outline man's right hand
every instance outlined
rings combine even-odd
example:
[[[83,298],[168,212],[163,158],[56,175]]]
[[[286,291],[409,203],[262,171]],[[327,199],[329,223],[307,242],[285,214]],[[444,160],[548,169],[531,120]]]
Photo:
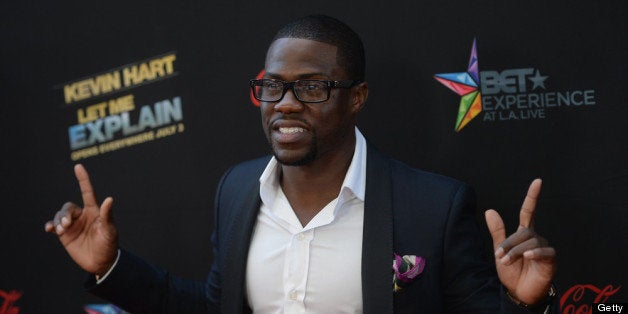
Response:
[[[45,231],[52,233],[56,233],[71,258],[84,270],[97,276],[103,276],[111,267],[115,261],[117,254],[117,231],[114,225],[111,210],[113,199],[108,196],[99,207],[86,169],[82,165],[78,164],[73,168],[80,187],[84,208],[70,202],[65,203],[55,215],[53,220],[45,223]]]

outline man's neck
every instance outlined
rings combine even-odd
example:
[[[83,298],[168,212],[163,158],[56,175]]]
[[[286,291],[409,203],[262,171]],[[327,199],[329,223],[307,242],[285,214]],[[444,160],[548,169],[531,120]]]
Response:
[[[283,191],[300,221],[303,227],[326,205],[338,196],[348,169],[351,163],[355,148],[355,136],[352,136],[350,140],[342,147],[336,150],[320,156],[308,165],[298,166],[291,166],[281,165],[280,182]]]

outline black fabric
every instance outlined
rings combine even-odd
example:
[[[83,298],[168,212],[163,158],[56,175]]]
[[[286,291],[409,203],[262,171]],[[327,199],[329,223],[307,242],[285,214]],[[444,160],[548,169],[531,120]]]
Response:
[[[414,169],[382,155],[369,145],[367,157],[367,175],[364,217],[362,276],[364,314],[398,313],[530,313],[525,309],[518,307],[502,292],[492,264],[487,260],[480,232],[475,219],[475,201],[472,190],[464,183],[442,176]],[[91,292],[135,313],[241,313],[250,311],[244,301],[245,270],[250,239],[260,205],[258,180],[269,158],[263,158],[241,164],[231,169],[223,176],[216,197],[216,227],[213,237],[215,259],[207,283],[188,281],[173,277],[123,250],[119,264],[101,285],[88,287]],[[426,258],[426,266],[422,274],[401,292],[393,293],[391,264],[394,252],[401,255],[416,255]]]

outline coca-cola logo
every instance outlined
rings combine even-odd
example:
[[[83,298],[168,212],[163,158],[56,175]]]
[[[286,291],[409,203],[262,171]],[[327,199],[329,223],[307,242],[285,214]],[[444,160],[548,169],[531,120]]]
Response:
[[[12,290],[14,291],[6,292],[0,289],[0,314],[19,314],[19,307],[14,306],[15,302],[22,296],[23,292]]]
[[[591,303],[605,303],[609,298],[611,296],[615,294],[620,290],[621,286],[614,287],[613,285],[608,285],[602,289],[590,284],[584,284],[580,285],[576,285],[567,290],[560,299],[561,314],[591,314],[592,312]]]

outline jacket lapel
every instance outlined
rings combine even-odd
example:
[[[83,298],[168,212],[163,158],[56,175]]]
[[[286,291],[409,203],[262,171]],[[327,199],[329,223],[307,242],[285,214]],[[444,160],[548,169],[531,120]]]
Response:
[[[249,312],[244,293],[246,266],[250,244],[250,240],[259,210],[261,200],[259,196],[259,181],[253,180],[254,184],[248,185],[242,188],[244,192],[242,197],[237,199],[230,209],[235,211],[229,239],[225,248],[227,251],[225,255],[224,274],[222,278],[223,289],[222,293],[221,308],[221,313],[238,313]]]
[[[365,314],[372,314],[393,313],[392,270],[393,247],[392,202],[391,177],[388,160],[373,148],[370,142],[367,146],[367,167],[363,235],[362,262],[362,286],[363,310]]]

